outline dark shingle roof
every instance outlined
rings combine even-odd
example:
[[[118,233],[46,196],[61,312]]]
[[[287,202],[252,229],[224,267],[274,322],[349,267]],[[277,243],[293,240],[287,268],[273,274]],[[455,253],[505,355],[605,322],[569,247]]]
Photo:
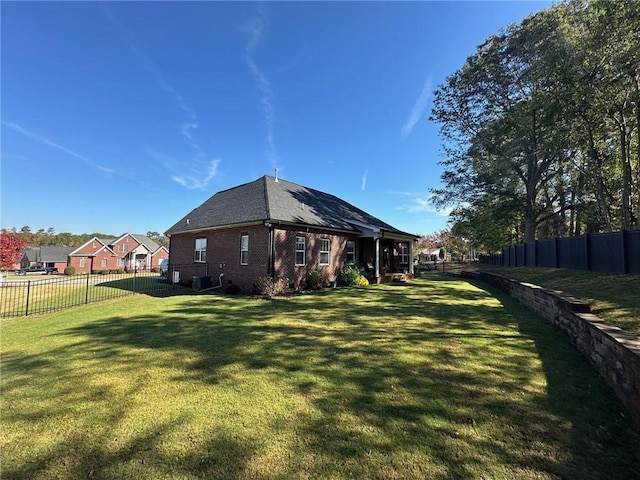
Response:
[[[270,176],[264,176],[254,181],[217,193],[180,220],[165,233],[170,235],[181,232],[259,221],[277,221],[324,228],[354,231],[359,230],[352,222],[364,224],[398,234],[411,235],[401,231],[333,195]]]
[[[159,247],[160,249],[160,245],[150,238],[148,236],[140,234],[131,234],[131,236],[135,238],[138,242],[145,246],[150,252],[155,252]]]
[[[40,256],[39,261],[44,262],[67,262],[67,258],[70,253],[76,249],[73,247],[68,247],[46,246],[40,246]]]

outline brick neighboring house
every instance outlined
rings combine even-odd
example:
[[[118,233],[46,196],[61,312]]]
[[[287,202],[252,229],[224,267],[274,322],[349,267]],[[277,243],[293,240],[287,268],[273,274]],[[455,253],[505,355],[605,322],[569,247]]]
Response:
[[[223,284],[234,283],[246,291],[251,290],[260,278],[268,275],[288,277],[297,288],[303,287],[307,277],[314,269],[323,272],[329,281],[335,280],[339,272],[345,265],[352,264],[363,267],[372,281],[379,282],[391,279],[390,273],[409,276],[413,275],[413,246],[416,236],[399,230],[333,195],[269,176],[264,176],[254,181],[217,193],[180,220],[165,233],[170,239],[169,272],[170,280],[177,283],[188,283],[195,276],[211,276],[215,285],[223,272]]]
[[[155,241],[144,235],[126,233],[115,239],[108,241],[108,245],[116,254],[118,258],[117,263],[118,268],[133,269],[150,269],[160,266],[162,260],[167,260],[169,252],[167,248],[159,245]]]
[[[118,238],[106,239],[93,238],[78,247],[58,247],[52,246],[30,247],[23,252],[19,268],[23,268],[36,264],[42,264],[48,267],[56,267],[61,274],[67,266],[73,266],[77,273],[88,273],[101,270],[116,270],[139,269],[148,270],[161,266],[161,262],[168,259],[168,248],[159,245],[148,237],[144,235],[126,233]]]
[[[98,270],[128,270],[132,269],[143,270],[149,270],[155,267],[159,267],[162,260],[168,259],[168,249],[158,244],[145,235],[125,233],[119,237],[110,239],[99,239],[95,237],[79,247],[69,255],[69,265],[75,267],[77,273],[87,273]]]

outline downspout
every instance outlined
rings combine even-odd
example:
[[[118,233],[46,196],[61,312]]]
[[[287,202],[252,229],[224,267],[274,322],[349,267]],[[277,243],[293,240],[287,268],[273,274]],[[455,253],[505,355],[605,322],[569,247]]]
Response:
[[[271,277],[275,277],[275,229],[272,223],[265,221],[265,225],[268,229],[268,261],[267,263],[268,273]]]

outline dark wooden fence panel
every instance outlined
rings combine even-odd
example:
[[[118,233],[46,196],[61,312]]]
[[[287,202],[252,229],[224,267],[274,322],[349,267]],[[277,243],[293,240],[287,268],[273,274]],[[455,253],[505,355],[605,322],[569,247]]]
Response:
[[[625,273],[625,262],[624,249],[622,244],[623,238],[622,232],[612,232],[595,235],[591,235],[590,241],[591,253],[591,269],[595,271],[618,273]]]
[[[640,275],[640,230],[624,231],[624,241],[626,256],[626,264],[628,273],[633,274]]]
[[[515,245],[503,249],[502,254],[481,257],[481,261],[495,265],[541,267],[574,269],[616,273],[640,274],[640,230],[632,230],[579,236],[537,241],[533,243]]]
[[[536,266],[540,267],[555,268],[559,265],[557,264],[556,245],[556,239],[537,241],[537,262]]]

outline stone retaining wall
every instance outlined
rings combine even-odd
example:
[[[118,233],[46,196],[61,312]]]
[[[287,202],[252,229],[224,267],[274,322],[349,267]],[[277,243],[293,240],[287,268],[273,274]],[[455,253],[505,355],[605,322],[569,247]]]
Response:
[[[605,379],[631,413],[636,429],[640,430],[640,338],[617,327],[607,324],[591,313],[589,304],[568,296],[562,295],[532,284],[516,281],[503,276],[487,272],[462,272],[461,276],[468,278],[475,278],[497,287],[567,333],[572,344],[587,357],[595,368]]]

